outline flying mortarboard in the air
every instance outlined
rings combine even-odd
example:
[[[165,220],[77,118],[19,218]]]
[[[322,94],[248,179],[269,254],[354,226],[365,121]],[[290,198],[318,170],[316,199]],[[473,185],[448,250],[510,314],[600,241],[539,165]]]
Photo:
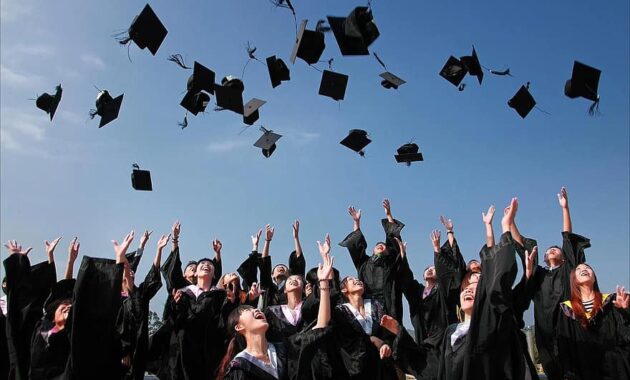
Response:
[[[127,32],[127,36],[119,37],[119,44],[126,45],[132,41],[141,49],[147,48],[155,56],[159,48],[168,33],[167,30],[153,10],[147,3],[141,13],[134,18]]]
[[[115,98],[112,97],[107,90],[100,90],[97,96],[95,104],[96,109],[92,109],[89,113],[90,117],[100,116],[99,129],[112,121],[118,118],[124,95],[122,94]]]
[[[44,93],[36,98],[36,107],[46,112],[49,115],[51,122],[53,118],[62,97],[62,88],[61,83],[55,87],[55,92],[53,95],[46,93]]]

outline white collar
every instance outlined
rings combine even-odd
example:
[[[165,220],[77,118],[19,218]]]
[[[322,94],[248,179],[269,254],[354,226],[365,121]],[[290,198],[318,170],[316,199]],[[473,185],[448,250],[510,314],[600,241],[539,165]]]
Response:
[[[372,327],[373,323],[372,318],[372,305],[370,299],[364,299],[364,305],[365,317],[361,315],[361,314],[352,304],[348,303],[344,304],[352,313],[357,321],[361,326],[367,335],[372,335]]]

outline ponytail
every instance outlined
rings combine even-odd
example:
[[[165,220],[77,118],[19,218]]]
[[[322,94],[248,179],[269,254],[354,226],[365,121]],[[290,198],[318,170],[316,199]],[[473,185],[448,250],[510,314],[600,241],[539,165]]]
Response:
[[[222,359],[218,368],[216,378],[218,380],[223,380],[232,360],[236,353],[236,346],[238,345],[236,337],[232,337],[228,345],[226,353]]]

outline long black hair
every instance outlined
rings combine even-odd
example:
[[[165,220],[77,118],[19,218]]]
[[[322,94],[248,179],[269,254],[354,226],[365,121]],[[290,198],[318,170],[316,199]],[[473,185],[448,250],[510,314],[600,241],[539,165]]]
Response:
[[[244,337],[236,331],[235,327],[239,322],[240,316],[244,311],[254,309],[254,307],[247,305],[239,305],[228,315],[226,326],[228,334],[231,338],[224,356],[217,371],[216,380],[223,380],[230,364],[235,355],[246,347],[246,343]]]

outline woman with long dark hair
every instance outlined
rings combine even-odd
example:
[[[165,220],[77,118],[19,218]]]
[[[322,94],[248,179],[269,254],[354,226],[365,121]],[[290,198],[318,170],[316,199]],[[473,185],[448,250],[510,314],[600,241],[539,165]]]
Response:
[[[615,294],[601,293],[594,270],[587,264],[581,263],[570,274],[571,297],[560,304],[561,312],[557,328],[559,356],[564,378],[581,380],[592,379],[630,379],[630,295],[626,293],[624,288],[618,286]]]
[[[310,366],[309,360],[313,357],[305,353],[318,343],[325,334],[330,318],[330,304],[328,296],[329,289],[328,280],[332,270],[333,260],[328,254],[323,264],[319,266],[318,275],[320,282],[320,290],[324,296],[320,303],[317,324],[310,330],[302,332],[288,340],[281,342],[269,342],[266,337],[269,324],[263,312],[248,305],[242,305],[238,307],[228,316],[227,325],[228,334],[232,336],[225,356],[218,370],[217,379],[244,380],[261,380],[301,378],[300,370],[305,366]]]

